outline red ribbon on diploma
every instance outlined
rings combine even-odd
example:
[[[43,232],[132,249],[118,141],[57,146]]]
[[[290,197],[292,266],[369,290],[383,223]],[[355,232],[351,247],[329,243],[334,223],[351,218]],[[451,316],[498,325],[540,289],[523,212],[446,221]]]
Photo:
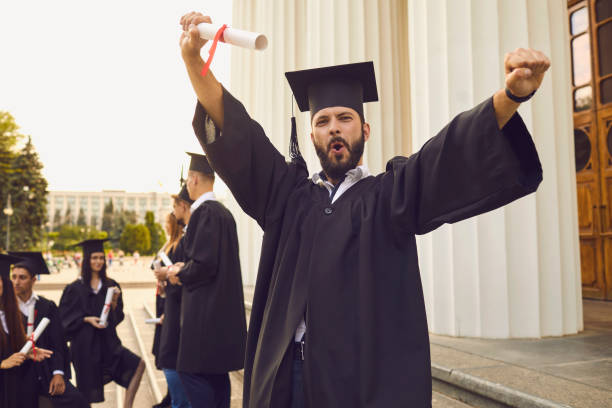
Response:
[[[34,333],[32,331],[31,338],[29,340],[32,344],[33,356],[35,360],[36,358],[36,350],[34,337]]]
[[[207,76],[206,75],[212,62],[216,49],[217,44],[220,38],[227,26],[225,23],[224,25],[220,27],[220,28],[215,35],[212,46],[211,47],[209,51],[209,57],[204,66],[201,72],[202,77],[203,76]]]
[[[34,331],[32,331],[30,340],[32,344],[33,356],[35,360],[36,358],[36,350],[34,336]],[[35,310],[35,320],[37,315],[37,310]],[[33,327],[33,322],[32,325]]]

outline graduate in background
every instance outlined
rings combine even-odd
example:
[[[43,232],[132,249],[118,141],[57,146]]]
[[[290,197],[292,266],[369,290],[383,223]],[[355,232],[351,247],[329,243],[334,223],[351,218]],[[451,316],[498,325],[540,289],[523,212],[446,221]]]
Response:
[[[34,293],[33,287],[37,279],[35,275],[50,274],[46,263],[41,252],[8,252],[12,255],[25,259],[14,265],[11,276],[25,328],[27,324],[29,311],[34,307],[34,321],[33,328],[37,327],[41,320],[45,317],[50,320],[49,325],[36,342],[36,346],[45,348],[53,351],[53,355],[48,359],[40,363],[26,362],[23,366],[20,385],[21,393],[21,407],[38,408],[38,396],[44,396],[50,398],[52,405],[57,408],[76,408],[89,407],[89,404],[78,390],[68,381],[70,377],[70,363],[67,345],[64,337],[57,307],[54,302]]]
[[[162,264],[153,263],[160,266],[154,269],[157,280],[157,286],[158,292],[156,298],[156,316],[162,320],[155,327],[153,347],[152,352],[155,357],[155,364],[158,369],[163,370],[160,359],[160,350],[162,329],[165,318],[164,312],[168,288],[165,274],[158,276]],[[182,226],[181,228],[176,217],[173,213],[169,213],[166,218],[165,229],[168,240],[159,251],[166,254],[171,261],[183,234]],[[170,384],[167,378],[168,388],[167,393],[160,403],[154,406],[154,408],[162,408],[172,406],[172,394]],[[158,255],[155,261],[159,262],[163,262]],[[178,331],[172,335],[178,337]],[[171,293],[173,288],[170,288]],[[180,306],[180,299],[178,303]]]
[[[310,112],[311,138],[323,169],[310,177],[293,132],[291,142],[292,161],[288,163],[241,104],[209,73],[201,75],[204,63],[199,51],[206,42],[200,38],[197,25],[212,19],[194,11],[182,17],[181,52],[198,101],[193,121],[194,130],[215,171],[221,176],[245,212],[255,219],[264,231],[261,256],[250,321],[244,375],[244,407],[381,407],[430,407],[432,403],[432,383],[427,320],[417,257],[416,235],[498,208],[535,191],[542,180],[542,169],[533,140],[516,109],[537,91],[551,62],[540,51],[521,49],[508,53],[504,62],[506,86],[472,109],[458,115],[413,156],[391,158],[382,174],[371,175],[363,162],[364,145],[373,135],[365,117],[363,104],[379,100],[372,61],[285,73],[300,110]]]
[[[106,265],[103,244],[106,240],[92,239],[76,244],[83,248],[83,258],[80,277],[65,287],[60,300],[59,311],[66,337],[71,343],[70,352],[76,375],[77,388],[89,402],[104,402],[104,385],[112,380],[126,389],[124,408],[131,408],[145,368],[144,361],[122,345],[115,328],[124,319],[122,295],[118,283],[106,275]],[[115,288],[107,324],[106,326],[100,324],[100,315],[105,303],[107,288]]]
[[[165,283],[166,297],[164,304],[164,318],[161,329],[159,351],[156,360],[163,371],[167,381],[173,408],[187,408],[191,407],[184,388],[176,370],[180,333],[180,320],[182,293],[182,287],[178,285],[172,285],[167,282],[168,266],[155,270],[156,279]],[[185,185],[183,185],[179,193],[173,196],[173,211],[169,216],[169,221],[173,217],[173,221],[169,222],[170,230],[168,234],[170,238],[168,242],[164,247],[170,260],[175,263],[184,261],[183,245],[184,233],[184,226],[189,222],[190,212],[190,207],[193,202],[190,198]],[[178,234],[178,240],[175,239],[175,234]]]
[[[36,353],[32,350],[27,356],[19,352],[27,340],[13,285],[10,279],[10,266],[24,259],[0,253],[0,408],[11,408],[18,407],[22,396],[18,394],[18,387],[23,369],[22,366],[28,357],[39,362],[52,356],[52,351],[36,347]]]
[[[186,185],[189,196],[194,201],[190,209],[190,218],[182,241],[183,261],[173,264],[168,271],[169,283],[182,285],[181,319],[181,330],[176,369],[192,406],[205,407],[228,408],[230,403],[230,389],[229,372],[243,368],[246,332],[246,323],[236,227],[233,216],[216,198],[213,192],[214,173],[205,156],[189,152],[191,159]]]

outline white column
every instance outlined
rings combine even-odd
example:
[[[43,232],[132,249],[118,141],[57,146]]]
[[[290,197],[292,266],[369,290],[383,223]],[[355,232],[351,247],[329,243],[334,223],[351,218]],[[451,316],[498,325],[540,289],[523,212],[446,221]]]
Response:
[[[532,101],[523,105],[520,112],[534,138],[544,168],[544,181],[536,193],[488,214],[450,226],[445,226],[419,240],[420,265],[431,332],[446,335],[497,338],[555,336],[579,332],[583,328],[574,161],[569,47],[565,0],[408,0],[409,25],[410,70],[413,147],[418,148],[457,114],[484,100],[503,86],[503,54],[518,47],[539,49],[551,57],[552,66],[541,88]]]
[[[261,124],[276,147],[284,154],[288,154],[292,105],[292,94],[283,74],[287,71],[374,60],[380,103],[365,104],[365,117],[372,127],[372,136],[366,145],[365,162],[374,174],[383,170],[387,160],[394,156],[410,152],[409,130],[410,126],[407,13],[406,0],[289,0],[285,1],[267,0],[234,0],[232,26],[239,28],[265,33],[269,40],[269,48],[263,52],[254,52],[236,48],[232,49],[231,93],[244,103],[251,116]],[[261,248],[261,232],[257,224],[244,215],[232,198],[228,198],[227,203],[236,218],[239,237],[243,278],[246,284],[254,284]],[[294,109],[298,124],[298,136],[301,150],[311,173],[319,171],[320,165],[310,138],[310,113],[299,113],[295,104]]]

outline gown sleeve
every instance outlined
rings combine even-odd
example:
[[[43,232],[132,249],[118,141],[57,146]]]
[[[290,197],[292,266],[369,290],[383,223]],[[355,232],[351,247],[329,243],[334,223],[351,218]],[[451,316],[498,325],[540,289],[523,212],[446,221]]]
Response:
[[[78,285],[81,285],[78,283],[72,283],[65,287],[60,300],[59,307],[59,314],[62,326],[67,339],[72,339],[77,332],[83,327],[84,323],[83,319],[86,315],[85,305],[83,305],[82,298]]]
[[[63,335],[62,325],[59,316],[58,308],[53,302],[49,301],[49,307],[48,314],[50,321],[48,330],[50,330],[50,337],[51,347],[53,351],[53,354],[48,361],[53,372],[58,370],[63,371],[65,375],[69,373],[64,372],[66,365],[66,346]]]
[[[123,309],[123,299],[122,301],[123,292],[121,291],[118,298],[117,305],[115,309],[111,309],[109,313],[109,319],[108,317],[109,326],[115,327],[119,325],[123,321],[125,316]],[[117,286],[121,290],[120,285],[116,281],[112,281],[111,286]]]
[[[389,204],[390,219],[393,224],[412,233],[423,234],[431,231],[445,223],[453,223],[500,207],[535,191],[542,180],[542,168],[535,146],[525,125],[518,113],[500,130],[496,121],[492,97],[474,108],[458,115],[434,137],[429,140],[418,152],[409,157],[396,157],[389,161],[382,177],[382,195]]]
[[[270,223],[282,217],[285,204],[300,171],[297,165],[287,163],[284,158],[272,144],[259,124],[249,116],[243,105],[227,91],[223,88],[224,124],[222,133],[218,131],[198,101],[193,121],[194,130],[213,168],[228,186],[238,203],[247,214],[256,220],[263,229]]]

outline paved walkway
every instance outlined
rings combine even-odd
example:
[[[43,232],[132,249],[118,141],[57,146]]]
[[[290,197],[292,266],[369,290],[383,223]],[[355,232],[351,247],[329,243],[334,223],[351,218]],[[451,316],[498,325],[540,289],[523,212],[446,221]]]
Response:
[[[585,331],[577,335],[551,338],[524,340],[490,340],[463,338],[454,338],[434,335],[430,335],[432,364],[435,364],[561,404],[578,408],[601,408],[612,407],[612,302],[584,300]]]

